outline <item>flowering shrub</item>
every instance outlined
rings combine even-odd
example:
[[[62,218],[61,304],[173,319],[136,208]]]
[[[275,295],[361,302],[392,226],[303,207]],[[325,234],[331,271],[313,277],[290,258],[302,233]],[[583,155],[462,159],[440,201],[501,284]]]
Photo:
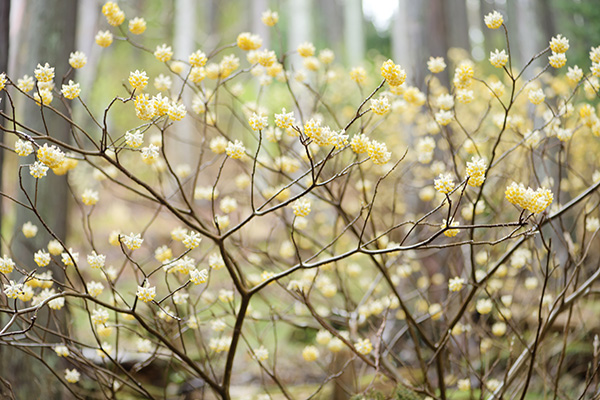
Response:
[[[28,260],[14,260],[9,247],[0,262],[3,295],[0,311],[10,317],[0,329],[0,344],[52,346],[56,352],[43,357],[63,357],[70,366],[55,377],[81,398],[92,390],[154,398],[158,396],[142,384],[136,371],[160,358],[182,379],[200,378],[217,397],[231,399],[231,386],[250,373],[261,399],[273,392],[294,399],[292,384],[313,375],[321,381],[300,398],[317,394],[351,368],[360,379],[344,382],[346,392],[361,395],[377,389],[409,398],[460,398],[463,391],[489,398],[514,397],[529,390],[548,390],[570,399],[596,390],[599,343],[590,330],[573,332],[590,311],[598,277],[598,215],[600,172],[589,168],[600,132],[597,108],[600,47],[591,49],[591,73],[572,65],[564,72],[569,41],[559,34],[521,69],[512,64],[509,46],[491,53],[489,61],[501,74],[484,77],[485,66],[475,64],[458,50],[427,62],[430,73],[420,90],[393,60],[381,60],[374,74],[359,66],[348,72],[333,64],[334,52],[305,43],[287,52],[262,49],[262,38],[242,32],[233,45],[195,51],[187,59],[177,60],[170,45],[162,43],[150,50],[135,41],[147,28],[143,17],[130,18],[125,31],[125,13],[111,1],[102,10],[112,28],[95,35],[98,46],[133,45],[153,55],[164,71],[155,77],[138,64],[122,79],[126,86],[96,114],[80,96],[91,88],[80,87],[71,71],[55,71],[47,62],[18,80],[0,74],[0,88],[10,95],[3,113],[14,157],[27,157],[12,172],[20,182],[28,172],[43,186],[47,174],[68,175],[70,188],[83,215],[80,231],[66,239],[55,236],[38,211],[36,193],[27,193],[27,202],[14,205],[31,209],[39,218],[21,227],[27,239],[45,229],[54,239],[44,248],[36,249]],[[38,103],[40,114],[56,113],[73,127],[71,143],[31,129],[11,110],[17,97]],[[85,315],[86,325],[66,330],[58,326],[39,326],[32,317],[46,307],[53,314]],[[585,347],[585,367],[562,384],[561,377],[570,375],[570,345]],[[54,107],[58,101],[86,112],[89,125]],[[494,12],[484,18],[489,29],[506,28],[501,13]],[[69,61],[73,69],[85,68],[86,55],[75,51]],[[291,71],[287,54],[298,53],[304,68]],[[268,27],[278,24],[277,12],[266,11],[262,20]],[[450,66],[451,86],[447,88],[435,77]],[[121,124],[107,124],[117,111],[128,115]],[[119,361],[132,356],[139,362],[130,370]],[[530,73],[533,60],[548,60],[542,69]],[[48,265],[59,266],[65,276],[51,276]],[[45,333],[55,333],[61,342],[47,343]]]

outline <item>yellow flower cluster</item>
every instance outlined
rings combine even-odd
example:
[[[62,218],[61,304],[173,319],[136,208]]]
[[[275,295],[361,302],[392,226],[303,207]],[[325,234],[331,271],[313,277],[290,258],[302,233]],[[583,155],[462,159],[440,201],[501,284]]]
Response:
[[[55,168],[60,166],[63,162],[65,158],[65,154],[57,147],[55,145],[49,146],[45,144],[37,150],[37,156],[38,160],[47,166],[51,168]]]
[[[457,229],[448,229],[446,228],[455,227],[459,225],[459,222],[454,220],[452,217],[449,224],[448,224],[446,219],[443,219],[441,226],[440,225],[441,229],[446,229],[443,234],[448,237],[452,237],[456,236],[459,232],[461,230]]]
[[[146,87],[148,83],[148,79],[149,79],[145,71],[134,70],[136,71],[134,72],[130,72],[129,78],[128,80],[131,86],[136,89],[141,90],[142,90]]]
[[[258,35],[252,34],[248,32],[245,32],[238,35],[237,40],[237,45],[240,49],[245,51],[256,50],[262,46],[262,39]]]
[[[514,182],[506,188],[505,195],[506,199],[511,203],[519,206],[533,213],[541,213],[553,202],[553,194],[549,189],[539,188],[535,191],[530,187],[526,187],[522,184],[518,184]]]
[[[207,59],[206,55],[201,50],[197,50],[197,51],[191,54],[190,55],[188,59],[190,63],[193,67],[202,67],[206,65]]]
[[[386,96],[381,96],[380,98],[376,99],[371,99],[371,106],[370,108],[375,114],[379,115],[383,115],[387,114],[390,110],[390,104]]]
[[[153,300],[155,298],[156,294],[156,287],[152,286],[152,288],[147,281],[143,286],[138,286],[137,288],[136,295],[141,301],[145,302],[149,302]]]
[[[473,157],[471,161],[467,162],[466,175],[469,179],[468,180],[468,184],[474,187],[478,187],[482,185],[485,179],[485,173],[487,166],[482,158]]]
[[[75,83],[71,80],[70,79],[67,85],[64,85],[63,83],[61,92],[64,97],[68,99],[72,100],[76,98],[80,95],[81,91],[79,83]]]
[[[113,41],[113,35],[108,30],[106,31],[100,31],[96,34],[95,38],[95,42],[100,46],[103,47],[107,47],[111,45]]]
[[[367,151],[372,162],[377,165],[384,165],[390,160],[391,156],[391,152],[387,151],[387,147],[384,143],[373,140],[369,143]]]
[[[246,150],[242,142],[238,140],[235,140],[235,142],[228,142],[226,149],[226,154],[230,157],[234,159],[241,159],[245,154],[245,150]]]
[[[440,174],[438,178],[434,180],[434,186],[437,191],[441,193],[446,194],[450,192],[454,189],[455,185],[452,178],[451,174],[447,173],[449,174]]]
[[[171,47],[166,45],[167,44],[163,44],[158,46],[157,45],[154,55],[159,61],[165,62],[170,61],[173,55],[173,52]]]
[[[77,51],[70,53],[69,62],[72,68],[78,69],[84,67],[87,62],[87,58],[86,56],[83,52]]]
[[[295,216],[300,217],[306,217],[311,211],[311,201],[305,198],[300,198],[294,202],[293,207],[292,205],[293,211]]]
[[[106,3],[102,6],[102,12],[106,18],[109,24],[113,26],[119,26],[124,22],[125,16],[124,12],[120,9],[116,3],[110,1]]]
[[[146,29],[146,22],[144,18],[136,17],[129,21],[128,28],[131,33],[137,35],[144,33]]]
[[[404,70],[400,66],[395,64],[391,59],[386,60],[381,67],[381,74],[383,78],[387,81],[390,86],[397,86],[401,85],[405,82],[406,78],[406,74]]]
[[[279,17],[278,13],[270,10],[268,10],[264,12],[263,11],[261,21],[267,26],[272,27],[278,23]]]
[[[489,60],[492,65],[497,68],[501,68],[505,66],[508,60],[508,56],[505,50],[503,50],[499,51],[497,48],[495,51],[490,53],[490,57]]]
[[[494,11],[484,16],[484,21],[486,25],[489,29],[498,29],[503,23],[503,16],[498,11],[494,10]]]

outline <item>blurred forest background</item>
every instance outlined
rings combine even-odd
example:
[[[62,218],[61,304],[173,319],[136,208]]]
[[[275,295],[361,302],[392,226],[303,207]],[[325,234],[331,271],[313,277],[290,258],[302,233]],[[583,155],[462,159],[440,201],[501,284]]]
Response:
[[[167,0],[120,0],[119,4],[129,18],[142,15],[148,23],[147,33],[135,39],[150,49],[163,42],[173,47],[176,59],[184,59],[198,48],[208,53],[219,46],[233,43],[240,32],[249,31],[263,37],[263,47],[275,50],[279,56],[282,51],[293,50],[302,42],[311,41],[317,49],[330,48],[336,53],[336,62],[348,68],[361,65],[368,68],[370,60],[390,57],[407,71],[409,84],[422,87],[429,56],[448,56],[449,49],[464,48],[475,62],[486,60],[491,50],[506,48],[505,38],[484,28],[483,16],[495,9],[503,13],[509,32],[513,67],[519,68],[535,54],[547,47],[549,39],[560,32],[573,43],[568,55],[569,64],[586,65],[589,48],[600,43],[600,0]],[[57,67],[57,79],[66,70],[69,53],[75,50],[83,51],[88,57],[88,65],[76,74],[82,89],[82,97],[95,113],[101,113],[115,93],[123,93],[122,83],[131,71],[153,59],[151,55],[117,42],[106,49],[96,45],[94,39],[97,32],[109,28],[101,11],[103,0],[0,0],[0,72],[4,70],[14,81],[25,74],[32,75],[36,64],[47,62]],[[67,237],[67,198],[66,179],[52,176],[58,183],[45,185],[43,189],[62,196],[46,196],[54,201],[41,205],[52,218],[49,223],[60,237]],[[9,355],[10,349],[2,349],[0,376],[16,379],[40,376],[41,370],[30,372],[37,367],[24,365],[22,357]],[[7,212],[9,205],[5,200],[0,215],[4,236],[14,227],[19,227],[32,217]],[[280,21],[276,28],[281,34],[281,40],[261,22],[261,13],[268,9],[279,12]],[[0,152],[4,192],[16,190],[14,171],[10,163],[3,163]],[[58,121],[47,121],[53,131],[67,134],[68,130]],[[48,236],[39,235],[38,243],[29,245],[39,249],[47,242]],[[495,69],[485,62],[487,70],[479,71],[484,77]],[[27,106],[36,113],[37,106],[30,101]],[[447,83],[450,77],[441,75],[440,80]],[[27,116],[28,108],[16,106]],[[122,79],[103,79],[108,76],[118,76]],[[149,76],[155,76],[155,71],[149,70]]]

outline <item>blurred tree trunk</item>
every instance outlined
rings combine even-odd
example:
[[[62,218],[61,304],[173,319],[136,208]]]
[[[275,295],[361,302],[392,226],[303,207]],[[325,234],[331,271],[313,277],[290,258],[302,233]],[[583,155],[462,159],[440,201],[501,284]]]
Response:
[[[195,46],[196,30],[196,2],[193,0],[175,0],[174,25],[174,48],[176,59],[187,60],[190,54],[196,50]],[[179,139],[173,139],[167,147],[168,153],[168,157],[181,163],[186,163],[190,166],[197,162],[194,150],[192,146],[178,146],[181,140],[185,143],[192,142],[195,133],[193,119],[188,116],[178,123],[168,129],[178,133],[173,136]],[[182,93],[182,101],[189,107],[192,101],[191,93],[189,90]],[[179,93],[182,89],[183,83],[175,79],[173,89],[175,93]]]
[[[0,45],[0,73],[8,73],[9,55],[9,37],[10,15],[10,1],[0,2],[0,42],[6,45]],[[7,99],[4,90],[0,92],[0,109],[8,112]],[[2,227],[2,197],[0,197],[0,232]],[[4,151],[0,151],[0,171],[2,171],[3,159]],[[4,132],[0,130],[0,143],[4,143]],[[0,172],[0,190],[2,190],[2,175]],[[4,121],[2,117],[0,117],[0,125],[4,125]],[[2,248],[2,244],[0,240],[0,255]]]
[[[542,41],[538,23],[534,23],[537,21],[536,4],[536,0],[517,0],[515,4],[516,11],[517,31],[518,38],[519,68],[521,68],[536,54],[543,49]],[[538,60],[525,71],[524,78],[528,79],[534,77],[534,66],[541,66],[542,62]]]
[[[0,73],[8,71],[9,55],[9,37],[10,15],[10,1],[0,2],[0,43],[6,44],[0,47]],[[4,399],[13,399],[10,381],[0,379],[0,397]],[[0,110],[8,112],[7,101],[7,97],[4,90],[0,92]],[[2,228],[2,217],[3,213],[2,206],[2,197],[0,197],[0,232]],[[4,150],[0,150],[0,172],[2,171]],[[2,346],[0,346],[0,360],[4,360],[4,353]],[[0,130],[0,143],[4,142],[4,132]],[[2,182],[2,173],[0,173],[0,191],[3,191]],[[0,116],[0,125],[4,126],[5,120]],[[0,254],[2,254],[1,242],[0,240]],[[0,374],[0,378],[2,378],[5,374]]]
[[[364,21],[362,9],[362,0],[345,0],[344,15],[344,34],[346,54],[346,60],[349,67],[360,65],[364,61],[365,55],[365,48]]]
[[[37,64],[50,63],[55,69],[55,83],[57,88],[61,87],[61,80],[70,67],[68,63],[69,55],[74,49],[77,8],[77,0],[32,0],[27,3],[26,17],[29,27],[26,40],[29,47],[23,64],[18,69],[31,75]],[[31,398],[58,399],[62,398],[63,388],[40,362],[11,347],[3,346],[0,376],[12,383],[17,398]],[[38,210],[42,217],[55,234],[65,240],[67,231],[67,212],[68,190],[66,176],[56,176],[49,171],[48,176],[39,182],[37,188]],[[50,237],[34,214],[20,207],[17,213],[17,220],[13,245],[13,255],[16,262],[25,269],[32,269],[34,252],[46,245]],[[48,134],[60,140],[68,141],[70,134],[70,126],[60,118],[47,110],[44,112],[46,127],[42,123],[40,109],[35,103],[28,101],[22,105],[20,114],[24,124],[42,132],[48,129]],[[37,237],[26,240],[19,230],[25,221],[31,221],[40,227]],[[36,182],[24,168],[21,173],[22,183],[28,193],[33,197]],[[53,354],[49,356],[47,347],[40,355],[61,375],[62,370]],[[54,326],[56,322],[54,318],[50,321],[48,312],[40,312],[36,324]],[[64,273],[61,268],[55,266],[52,270],[54,278],[58,280],[64,280]],[[65,113],[67,112],[56,97],[52,105]],[[59,317],[68,312],[64,309],[53,314]],[[33,162],[33,156],[29,156],[25,162]],[[56,339],[47,336],[45,341],[52,341]],[[19,196],[26,203],[24,196]]]
[[[270,28],[265,25],[262,21],[262,13],[269,8],[267,0],[252,0],[251,5],[251,12],[247,15],[252,19],[250,24],[252,33],[257,34],[263,39],[263,47],[268,49],[271,48],[270,41]]]
[[[312,40],[312,19],[311,14],[312,4],[312,0],[290,0],[288,3],[288,18],[289,22],[288,33],[288,51],[291,52],[295,51],[299,44]],[[292,64],[293,68],[297,70],[301,67],[301,62],[300,57],[296,54],[291,54],[289,58]]]
[[[448,41],[448,48],[457,47],[470,51],[469,30],[469,25],[468,21],[466,0],[446,0],[444,5],[446,30]]]
[[[419,29],[418,14],[418,6],[409,0],[399,0],[399,6],[392,25],[391,39],[392,51],[394,61],[402,66],[407,73],[407,79],[409,83],[416,82],[415,77],[417,70],[417,54],[416,49],[420,47],[418,42],[419,38],[418,33]],[[413,38],[411,41],[406,38]]]
[[[317,6],[321,17],[319,21],[322,28],[319,30],[325,32],[325,46],[333,50],[337,57],[340,57],[343,53],[343,38],[342,34],[343,24],[343,20],[339,17],[342,15],[343,9],[339,1],[335,0],[325,1],[317,2]]]

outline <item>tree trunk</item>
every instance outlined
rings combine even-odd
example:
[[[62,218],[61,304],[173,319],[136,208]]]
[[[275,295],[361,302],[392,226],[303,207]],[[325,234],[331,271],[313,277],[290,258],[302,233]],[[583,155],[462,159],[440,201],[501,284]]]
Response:
[[[31,75],[37,64],[50,63],[55,69],[55,83],[57,88],[61,87],[63,77],[70,68],[68,64],[69,55],[74,49],[77,8],[77,0],[32,0],[27,3],[28,33],[25,40],[29,49],[19,70]],[[25,355],[14,348],[3,346],[2,351],[1,376],[11,383],[17,398],[32,398],[59,399],[63,397],[62,388],[57,384],[53,375],[38,361]],[[37,184],[38,211],[46,223],[58,237],[66,240],[68,191],[66,176],[55,176],[50,170],[47,176]],[[19,206],[12,250],[15,261],[27,270],[32,270],[34,252],[46,246],[51,237],[45,230],[34,214]],[[24,124],[42,132],[47,130],[48,134],[60,140],[67,141],[70,135],[70,127],[63,119],[44,109],[45,127],[41,118],[41,109],[34,102],[28,101],[22,106],[20,116]],[[33,196],[36,191],[36,182],[25,167],[20,173],[23,186],[29,195]],[[26,239],[20,231],[22,224],[30,220],[40,228],[36,238]],[[46,347],[43,357],[61,375],[63,367],[59,367],[55,357],[47,355],[50,350]],[[36,324],[47,324],[49,316],[48,312],[39,312]],[[53,270],[54,279],[64,280],[64,272],[56,266]],[[51,104],[62,112],[67,113],[57,98]],[[27,160],[20,159],[21,162],[33,162],[33,156],[29,156]],[[63,316],[67,311],[63,309],[54,315]],[[50,337],[46,337],[47,342],[56,340]],[[20,199],[27,203],[25,197],[21,194]],[[50,322],[50,326],[54,327],[54,322]]]
[[[358,0],[345,0],[344,31],[346,54],[346,59],[349,67],[353,67],[361,64],[364,59],[365,53],[365,38],[363,26],[362,1]]]

